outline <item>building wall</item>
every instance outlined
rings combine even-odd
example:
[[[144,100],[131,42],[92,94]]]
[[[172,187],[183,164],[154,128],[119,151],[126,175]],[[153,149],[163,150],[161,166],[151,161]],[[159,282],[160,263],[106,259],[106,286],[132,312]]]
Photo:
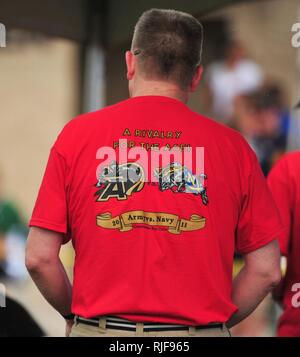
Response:
[[[50,148],[63,125],[77,113],[78,76],[78,50],[76,45],[69,41],[16,35],[8,37],[7,48],[0,48],[0,171],[2,176],[0,189],[2,194],[14,201],[21,210],[26,220],[30,215],[43,174]]]

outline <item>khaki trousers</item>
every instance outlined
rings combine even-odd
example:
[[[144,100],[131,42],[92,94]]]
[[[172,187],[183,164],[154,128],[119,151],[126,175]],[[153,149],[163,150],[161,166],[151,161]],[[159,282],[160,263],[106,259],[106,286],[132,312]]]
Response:
[[[228,329],[225,324],[220,328],[207,328],[197,330],[192,327],[185,331],[144,331],[143,327],[143,323],[137,323],[137,327],[136,331],[117,330],[108,328],[105,327],[106,323],[105,318],[99,320],[99,326],[93,326],[75,322],[72,328],[71,332],[70,337],[230,337],[230,333]]]

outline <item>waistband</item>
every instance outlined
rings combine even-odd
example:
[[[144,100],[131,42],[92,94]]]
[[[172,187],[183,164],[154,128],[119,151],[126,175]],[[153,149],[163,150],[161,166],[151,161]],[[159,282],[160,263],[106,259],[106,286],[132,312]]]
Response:
[[[205,329],[222,329],[224,325],[223,323],[213,323],[206,325],[191,326],[185,325],[172,324],[148,322],[135,322],[113,316],[104,316],[92,318],[84,318],[79,316],[75,316],[75,322],[98,327],[119,330],[136,331],[137,329],[141,329],[146,332],[155,331],[183,331],[192,329],[196,330]]]

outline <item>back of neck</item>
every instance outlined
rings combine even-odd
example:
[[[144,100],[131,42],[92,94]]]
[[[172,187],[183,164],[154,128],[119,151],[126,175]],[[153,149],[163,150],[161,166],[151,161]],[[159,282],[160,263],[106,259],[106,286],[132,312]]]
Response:
[[[131,94],[131,97],[144,96],[163,96],[168,97],[179,100],[185,103],[187,103],[188,99],[188,94],[177,86],[169,83],[160,82],[156,81],[148,81],[146,84],[138,86]]]

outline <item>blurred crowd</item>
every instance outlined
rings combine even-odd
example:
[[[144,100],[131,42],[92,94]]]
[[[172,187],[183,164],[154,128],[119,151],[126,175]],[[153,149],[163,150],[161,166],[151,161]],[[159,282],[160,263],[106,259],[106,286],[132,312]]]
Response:
[[[207,111],[212,118],[219,121],[240,131],[256,153],[264,174],[267,175],[273,165],[278,159],[287,149],[289,133],[291,129],[292,116],[287,104],[284,91],[279,84],[266,77],[261,67],[248,57],[243,45],[239,41],[231,40],[225,45],[224,60],[210,64],[206,71],[205,81],[206,87],[204,98]]]
[[[25,245],[28,229],[18,209],[13,202],[5,198],[1,191],[1,179],[0,182],[0,280],[12,279],[21,280],[26,277],[26,271],[24,261],[24,253]]]

